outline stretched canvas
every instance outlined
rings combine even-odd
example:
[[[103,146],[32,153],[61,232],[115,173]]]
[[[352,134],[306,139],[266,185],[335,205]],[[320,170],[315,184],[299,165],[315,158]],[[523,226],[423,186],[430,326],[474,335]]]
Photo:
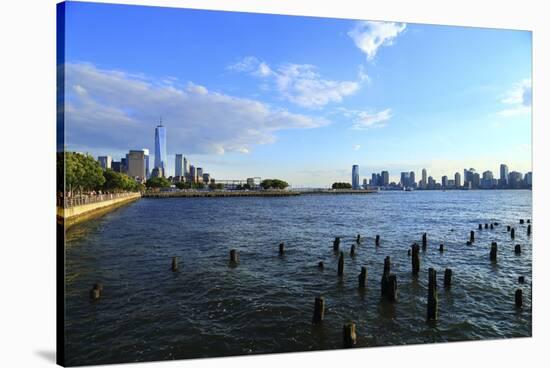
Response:
[[[405,23],[394,20],[344,19],[65,1],[57,5],[57,78],[58,99],[57,170],[58,364],[69,366],[152,361],[526,337],[532,333],[532,259],[531,76],[532,36],[531,31]]]

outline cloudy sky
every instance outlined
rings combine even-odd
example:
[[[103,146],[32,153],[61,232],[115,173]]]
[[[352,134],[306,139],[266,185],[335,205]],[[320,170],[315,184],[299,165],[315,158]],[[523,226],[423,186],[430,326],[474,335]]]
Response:
[[[102,4],[68,3],[66,16],[65,81],[66,144],[69,149],[97,155],[111,155],[117,161],[130,149],[148,148],[154,154],[154,129],[160,117],[167,129],[168,174],[173,174],[174,154],[182,153],[216,179],[239,179],[253,176],[282,178],[295,186],[327,186],[336,181],[351,181],[351,164],[360,164],[361,179],[381,170],[389,170],[392,180],[398,180],[400,171],[419,171],[424,167],[439,181],[442,176],[473,167],[481,172],[488,169],[497,174],[499,163],[507,163],[512,171],[531,171],[531,32],[518,31],[269,15]]]

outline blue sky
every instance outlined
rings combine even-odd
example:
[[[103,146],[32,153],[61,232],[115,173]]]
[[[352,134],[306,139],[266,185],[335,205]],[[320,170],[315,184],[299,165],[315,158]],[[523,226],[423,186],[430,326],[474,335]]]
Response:
[[[481,172],[488,169],[497,174],[499,163],[507,163],[512,171],[531,171],[531,32],[519,31],[349,20],[72,2],[67,4],[66,23],[66,141],[68,149],[89,152],[95,156],[107,154],[118,160],[129,149],[149,148],[154,153],[154,129],[160,115],[167,129],[169,174],[173,174],[174,154],[182,153],[216,179],[237,179],[252,176],[283,178],[294,186],[327,186],[336,181],[351,181],[351,164],[360,164],[361,179],[387,168],[393,181],[397,180],[401,171],[416,170],[418,178],[423,167],[439,181],[441,177],[472,166]]]

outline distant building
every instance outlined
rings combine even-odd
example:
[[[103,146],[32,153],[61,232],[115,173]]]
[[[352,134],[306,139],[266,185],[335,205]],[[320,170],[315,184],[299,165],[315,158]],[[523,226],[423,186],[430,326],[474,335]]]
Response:
[[[161,120],[159,124],[155,129],[155,155],[154,168],[162,168],[163,177],[166,172],[166,129],[162,124]]]
[[[189,163],[186,157],[183,157],[183,174],[184,176],[188,176],[189,174]]]
[[[382,182],[382,186],[384,186],[384,187],[389,185],[389,172],[387,171],[382,171],[381,174]]]
[[[436,187],[436,183],[432,176],[429,176],[428,178],[427,187],[425,188],[430,189],[435,189]]]
[[[479,174],[477,174],[475,169],[471,168],[469,169],[464,169],[464,187],[474,189],[479,187],[480,177],[479,179]]]
[[[522,188],[523,182],[522,177],[524,176],[519,172],[513,171],[509,173],[508,177],[509,183],[508,182],[508,187],[512,189],[518,189]]]
[[[529,172],[525,174],[524,179],[524,183],[523,183],[525,188],[531,189],[532,187],[532,172]]]
[[[112,157],[110,156],[99,156],[98,159],[100,165],[104,170],[106,169],[110,169],[112,164]]]
[[[355,189],[360,189],[360,185],[359,170],[359,166],[357,165],[353,165],[352,168],[352,188]]]
[[[491,171],[487,170],[488,171],[483,172],[481,180],[480,187],[484,189],[492,189],[497,186],[497,181],[494,179],[493,174]]]
[[[164,173],[162,168],[158,167],[154,167],[151,173],[151,177],[155,177],[153,178],[160,177],[164,177],[165,173]]]
[[[111,165],[111,169],[116,172],[121,172],[121,162],[119,161],[112,161]]]
[[[127,154],[125,158],[121,158],[121,163],[120,172],[123,173],[127,173],[128,165],[128,156]]]
[[[501,163],[500,168],[499,187],[500,187],[504,188],[508,186],[509,169],[507,165],[506,164],[502,164]]]
[[[210,180],[210,175],[209,173],[205,173],[202,175],[202,179],[205,184],[209,184]],[[248,185],[248,180],[247,183]]]
[[[149,161],[150,163],[149,156],[149,149],[144,148],[143,150],[144,154],[145,173],[145,177],[146,179],[150,177],[150,170]]]
[[[416,187],[416,184],[415,175],[414,171],[410,171],[409,176],[409,186],[412,187]]]
[[[442,176],[441,180],[441,184],[442,188],[446,189],[448,186],[448,177],[446,176]]]
[[[128,176],[135,178],[139,181],[145,181],[146,177],[145,162],[145,152],[142,150],[131,150],[128,155],[128,168],[127,172]]]
[[[422,177],[420,185],[421,188],[424,189],[427,187],[427,171],[424,167],[422,170]]]
[[[180,176],[184,176],[184,161],[183,163],[184,158],[182,154],[176,154],[175,157],[175,175],[176,177]]]
[[[461,186],[461,177],[460,173],[456,172],[454,176],[455,180],[454,178],[454,183],[456,188],[460,188]]]
[[[404,188],[410,187],[410,172],[401,172],[400,181],[401,186]]]
[[[450,188],[454,188],[456,187],[455,182],[455,180],[449,179],[447,182],[447,187]]]
[[[372,173],[371,175],[371,179],[370,183],[372,187],[374,187],[378,186],[378,182],[376,173]]]
[[[194,165],[190,165],[190,171],[189,175],[191,183],[192,182],[198,182],[197,178],[197,174],[196,169]]]
[[[366,178],[364,178],[363,181],[363,189],[367,189],[368,187],[368,183]]]

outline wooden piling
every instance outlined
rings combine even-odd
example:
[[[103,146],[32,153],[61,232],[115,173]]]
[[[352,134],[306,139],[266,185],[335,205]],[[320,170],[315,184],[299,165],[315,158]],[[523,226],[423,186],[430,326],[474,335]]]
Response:
[[[525,283],[525,277],[523,276],[519,276],[518,278],[518,282],[521,284]]]
[[[361,271],[358,277],[359,288],[364,288],[366,287],[367,277],[367,269],[364,265],[362,268],[361,266]]]
[[[320,269],[324,269],[324,262],[322,261],[321,260],[318,264],[318,268]]]
[[[427,247],[427,233],[423,233],[422,236],[422,250],[425,251]]]
[[[528,219],[526,220],[527,224],[530,224],[531,220],[530,222],[530,219]]]
[[[493,230],[494,228],[494,226],[491,222],[490,227],[490,229]]]
[[[178,258],[179,257],[176,256],[172,257],[172,261],[171,268],[173,272],[179,271],[178,270],[178,266],[179,268],[178,262]]]
[[[343,276],[344,268],[344,254],[345,253],[341,252],[340,253],[338,264],[338,276]]]
[[[386,296],[388,288],[389,277],[390,273],[391,265],[390,257],[386,256],[384,260],[384,265],[383,274],[381,280],[381,294],[383,297]]]
[[[488,229],[489,227],[488,223],[485,223],[485,229]]]
[[[411,255],[411,249],[408,249],[407,254],[410,258]]]
[[[507,225],[507,231],[510,232],[511,230],[511,226],[509,225]]]
[[[395,274],[391,274],[388,278],[388,281],[386,293],[386,298],[388,301],[393,302],[397,299],[397,279]]]
[[[317,324],[323,321],[324,317],[324,307],[325,303],[324,302],[324,298],[321,296],[315,298],[314,309],[313,318],[312,323]]]
[[[344,348],[351,348],[355,346],[357,338],[356,333],[356,327],[354,323],[351,322],[347,323],[343,326],[343,344]]]
[[[439,252],[442,253],[444,252],[444,245],[442,242],[439,247]]]
[[[438,314],[438,298],[436,288],[436,272],[433,268],[429,268],[428,276],[429,274],[428,292],[427,315],[427,320],[437,320]]]
[[[376,235],[375,240],[375,246],[379,246],[380,244],[380,236],[378,235]]]
[[[359,244],[361,241],[361,235],[359,234],[357,234],[356,240],[356,244],[357,242]]]
[[[355,251],[356,249],[354,244],[352,244],[350,251],[350,257],[355,257]]]
[[[473,243],[474,243],[475,239],[475,233],[474,231],[470,231],[470,242]]]
[[[419,252],[419,245],[415,242],[412,246],[412,271],[413,275],[417,275],[419,272],[420,267]]]
[[[498,261],[497,260],[497,244],[496,242],[492,242],[491,246],[490,255],[490,260],[494,262]]]
[[[482,224],[479,224],[478,227],[479,230],[482,230],[483,226],[482,228]]]
[[[522,289],[516,289],[515,294],[515,306],[518,308],[522,308],[523,304],[523,298]]]
[[[446,288],[450,288],[452,280],[452,270],[448,268],[446,268],[444,274],[444,287]]]
[[[515,254],[521,254],[521,246],[520,244],[516,244],[514,250]]]
[[[340,237],[335,237],[335,240],[333,242],[333,249],[335,252],[339,251],[340,241]]]
[[[530,236],[531,234],[531,224],[529,224],[527,228],[527,235]]]
[[[510,235],[512,240],[513,239],[515,238],[515,228],[511,228]]]
[[[96,285],[95,283],[90,291],[90,299],[94,301],[100,300],[102,292],[103,288],[102,284],[100,284],[96,283]]]
[[[284,242],[281,242],[279,245],[279,255],[284,255],[285,251],[285,246]]]
[[[239,263],[239,255],[236,249],[231,249],[230,252],[230,265],[235,266]]]
[[[520,219],[519,222],[519,224],[524,224],[524,219]]]

